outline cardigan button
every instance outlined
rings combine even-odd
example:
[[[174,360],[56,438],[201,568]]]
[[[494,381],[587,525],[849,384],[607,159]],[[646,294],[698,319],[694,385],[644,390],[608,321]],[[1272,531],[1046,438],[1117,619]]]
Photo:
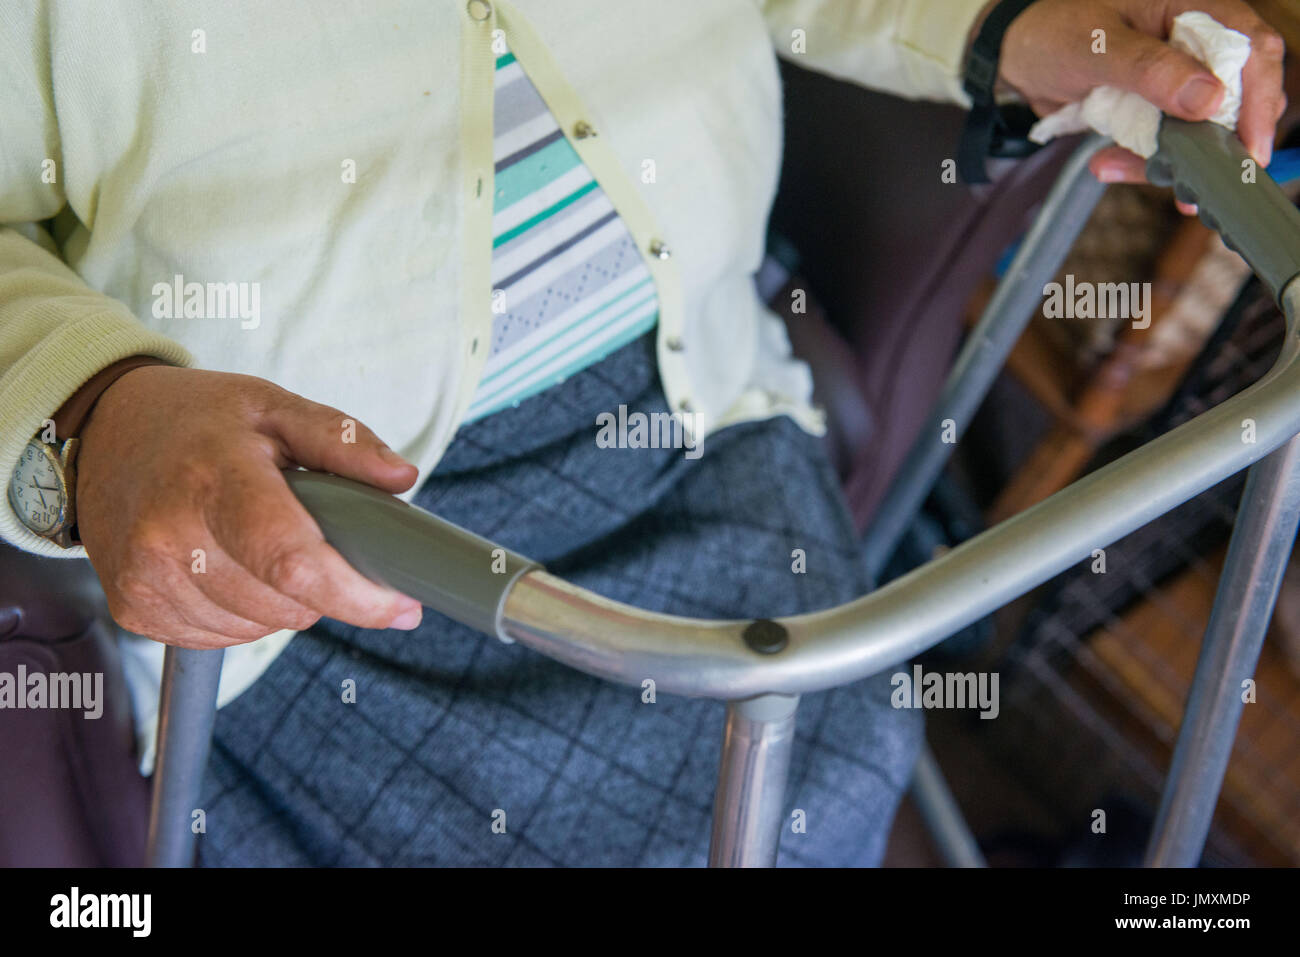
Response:
[[[479,22],[485,22],[492,16],[492,7],[488,0],[470,0],[467,4],[467,11],[469,16],[473,19]]]
[[[689,413],[692,409],[692,405],[688,399],[682,399],[678,404],[678,411],[682,413]]]
[[[673,336],[667,339],[665,342],[666,347],[670,350],[676,352],[684,351],[685,347],[684,343],[680,337]]]
[[[666,243],[659,239],[653,239],[649,245],[649,250],[650,254],[661,260],[665,260],[669,259],[671,255],[671,251]]]
[[[596,130],[587,121],[583,120],[577,122],[573,129],[573,137],[580,140],[590,138],[597,136]]]

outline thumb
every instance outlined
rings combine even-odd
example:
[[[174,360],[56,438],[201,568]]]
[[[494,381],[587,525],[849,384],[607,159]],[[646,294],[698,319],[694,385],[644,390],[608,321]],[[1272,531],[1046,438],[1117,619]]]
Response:
[[[388,447],[364,424],[336,409],[288,393],[288,400],[266,411],[262,419],[264,428],[277,440],[286,461],[279,463],[280,467],[293,464],[350,478],[390,492],[399,492],[410,488],[418,476],[418,469]]]
[[[1173,48],[1163,41],[1125,26],[1114,31],[1107,52],[1091,58],[1095,66],[1094,85],[1108,85],[1137,93],[1167,114],[1189,121],[1206,120],[1216,112],[1227,91],[1210,69],[1189,55]]]

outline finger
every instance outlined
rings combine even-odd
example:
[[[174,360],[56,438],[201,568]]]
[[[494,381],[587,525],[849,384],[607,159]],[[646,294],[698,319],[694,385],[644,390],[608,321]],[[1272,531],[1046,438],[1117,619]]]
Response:
[[[1158,5],[1138,4],[1140,11],[1135,19],[1159,17],[1161,22],[1158,28],[1165,36],[1172,27],[1174,18],[1182,13],[1194,10],[1203,11],[1225,26],[1238,31],[1250,38],[1252,47],[1251,57],[1242,73],[1242,107],[1239,115],[1238,130],[1241,140],[1256,161],[1265,166],[1270,164],[1277,123],[1285,107],[1283,84],[1285,45],[1283,38],[1248,6],[1236,0],[1174,0]]]
[[[1090,161],[1090,170],[1102,183],[1147,183],[1145,162],[1141,157],[1119,147],[1109,147],[1098,152]],[[1175,200],[1177,208],[1185,215],[1198,215],[1198,206]]]
[[[1140,156],[1118,146],[1113,146],[1099,151],[1091,159],[1089,165],[1091,171],[1098,180],[1105,183],[1146,183],[1146,162]]]
[[[164,633],[133,632],[163,644],[195,650],[214,650],[226,648],[243,643],[218,634],[186,627],[170,629]]]
[[[264,428],[279,444],[285,459],[279,466],[294,464],[351,478],[390,492],[399,492],[410,488],[418,476],[416,467],[391,450],[365,425],[335,409],[286,392],[283,401],[266,410],[261,419]]]
[[[1211,70],[1189,55],[1173,48],[1161,39],[1127,27],[1117,27],[1109,37],[1107,55],[1091,57],[1087,62],[1092,86],[1107,85],[1137,93],[1166,113],[1190,121],[1207,120],[1220,106],[1227,91]]]
[[[202,649],[222,648],[263,637],[265,633],[249,634],[241,626],[235,625],[216,610],[207,620],[226,622],[233,634],[220,627],[216,631],[202,622],[203,615],[189,610],[188,606],[197,597],[202,597],[192,585],[174,581],[160,589],[154,583],[133,585],[127,592],[106,591],[110,612],[117,623],[126,630],[163,643],[187,648]]]
[[[227,645],[248,643],[266,637],[279,629],[232,613],[214,602],[193,584],[186,584],[178,580],[173,580],[166,593],[173,615],[191,629],[221,636]]]
[[[421,606],[416,600],[366,579],[325,542],[317,524],[293,494],[274,462],[250,456],[248,461],[227,470],[216,494],[205,509],[209,531],[220,547],[258,580],[319,614],[366,628],[414,628],[420,620]]]
[[[214,541],[204,549],[202,570],[196,572],[193,562],[190,567],[194,583],[210,601],[240,618],[257,623],[263,630],[263,635],[285,628],[301,631],[311,627],[321,617],[318,613],[272,588],[255,577],[235,561]]]
[[[137,618],[128,613],[114,612],[110,601],[110,612],[115,621],[124,629],[132,633],[166,644],[184,648],[208,650],[228,647],[243,642],[220,634],[179,622],[158,625],[158,620],[145,621]]]
[[[1260,165],[1266,167],[1271,163],[1277,124],[1286,108],[1286,99],[1283,89],[1285,43],[1280,36],[1265,27],[1266,33],[1252,36],[1252,55],[1242,73],[1243,101],[1238,121],[1238,134],[1248,151]]]
[[[187,554],[160,555],[148,561],[146,579],[141,583],[145,587],[134,590],[133,604],[138,608],[148,607],[157,620],[179,621],[192,628],[223,636],[233,643],[249,642],[264,637],[278,629],[232,612],[213,601],[199,588],[197,580],[202,576],[194,574]],[[194,540],[197,536],[177,536],[176,541]]]

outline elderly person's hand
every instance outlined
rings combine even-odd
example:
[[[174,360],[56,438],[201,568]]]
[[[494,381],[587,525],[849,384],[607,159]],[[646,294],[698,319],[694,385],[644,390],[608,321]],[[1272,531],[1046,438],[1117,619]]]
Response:
[[[1204,11],[1224,25],[1249,36],[1254,52],[1243,72],[1243,104],[1237,132],[1250,154],[1264,167],[1271,162],[1276,125],[1287,105],[1282,85],[1285,42],[1242,0],[1037,0],[1015,19],[1005,35],[1001,59],[1000,81],[1020,93],[1039,116],[1046,115],[1104,85],[1136,92],[1171,116],[1193,121],[1208,119],[1219,107],[1226,90],[1207,67],[1165,43],[1176,16],[1189,11]],[[1100,152],[1091,162],[1092,172],[1105,182],[1144,182],[1144,160],[1115,146]],[[1106,54],[1093,53],[1093,30],[1105,30]]]
[[[326,543],[318,526],[288,488],[281,470],[296,465],[346,476],[395,494],[413,486],[418,472],[359,422],[256,377],[189,368],[150,366],[127,371],[100,396],[82,431],[76,491],[79,533],[104,590],[111,615],[123,628],[162,642],[188,648],[218,648],[251,641],[285,628],[304,631],[324,615],[365,628],[415,629],[423,616],[420,602],[363,577]]]

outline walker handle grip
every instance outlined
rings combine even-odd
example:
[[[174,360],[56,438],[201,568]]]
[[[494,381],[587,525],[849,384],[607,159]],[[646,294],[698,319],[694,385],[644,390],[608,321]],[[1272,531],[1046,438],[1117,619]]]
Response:
[[[1219,233],[1226,245],[1241,255],[1277,300],[1288,283],[1300,273],[1300,212],[1263,168],[1258,169],[1233,131],[1210,122],[1193,123],[1166,116],[1159,131],[1159,152],[1147,162],[1148,178],[1157,185],[1172,185],[1178,200],[1198,205],[1201,221]]]
[[[326,540],[358,571],[375,581],[385,584],[456,620],[490,635],[497,635],[500,613],[506,595],[519,577],[540,565],[377,489],[343,477],[312,471],[292,469],[282,472],[290,488],[318,524]]]

